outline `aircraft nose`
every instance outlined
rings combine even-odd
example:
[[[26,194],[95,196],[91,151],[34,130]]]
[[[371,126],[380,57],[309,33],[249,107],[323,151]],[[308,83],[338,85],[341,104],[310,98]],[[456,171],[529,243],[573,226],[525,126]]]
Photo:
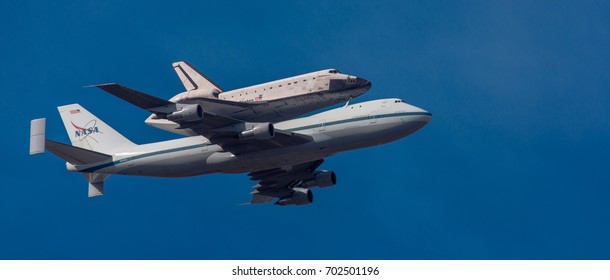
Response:
[[[425,110],[422,110],[423,116],[424,121],[427,123],[429,123],[432,119],[432,114],[429,112]]]
[[[404,129],[403,132],[405,136],[414,133],[424,127],[428,125],[432,118],[432,114],[425,110],[413,106],[415,110],[411,110],[406,116],[401,118]]]
[[[432,114],[430,112],[426,111],[423,112],[426,112],[426,115],[424,115],[424,120],[427,124],[428,123],[432,120]]]
[[[423,109],[409,104],[403,103],[407,108],[407,111],[411,113],[408,114],[411,115],[411,120],[421,122],[423,122],[423,126],[429,123],[432,119],[432,114],[426,110]]]
[[[403,121],[409,122],[418,123],[419,123],[422,127],[427,125],[432,119],[432,114],[424,110],[420,110],[422,111],[417,111],[412,113],[411,118]]]

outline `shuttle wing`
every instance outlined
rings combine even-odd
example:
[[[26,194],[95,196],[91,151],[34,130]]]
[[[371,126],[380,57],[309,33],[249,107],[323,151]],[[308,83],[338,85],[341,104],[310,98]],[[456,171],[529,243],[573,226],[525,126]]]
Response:
[[[251,123],[230,117],[219,115],[215,113],[204,110],[200,119],[194,121],[180,122],[180,129],[188,129],[209,139],[212,144],[218,144],[226,150],[236,154],[240,154],[276,148],[285,147],[303,144],[314,140],[311,136],[275,129],[273,137],[269,137],[268,139],[248,138],[241,137],[244,131],[254,128],[258,126],[271,125],[268,123]],[[101,89],[132,104],[148,111],[162,116],[170,114],[176,111],[181,110],[181,106],[198,105],[190,104],[182,104],[176,103],[166,100],[114,83],[93,86]]]
[[[90,86],[88,87],[96,87],[105,91],[130,103],[143,109],[148,110],[152,108],[160,107],[169,105],[174,103],[169,101],[126,87],[116,83],[109,83],[105,84],[102,84]]]
[[[276,199],[282,199],[290,197],[292,195],[294,187],[298,187],[302,185],[304,181],[312,176],[316,170],[324,161],[323,158],[315,161],[300,164],[288,167],[289,168],[278,168],[254,172],[249,173],[250,180],[259,181],[257,185],[253,186],[255,190],[251,192],[253,196],[249,204],[254,204],[269,203]]]

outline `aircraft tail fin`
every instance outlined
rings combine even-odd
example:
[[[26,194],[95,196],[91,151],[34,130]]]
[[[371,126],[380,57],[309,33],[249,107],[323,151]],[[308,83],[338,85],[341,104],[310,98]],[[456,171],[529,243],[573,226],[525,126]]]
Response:
[[[185,61],[179,61],[172,64],[172,65],[176,73],[180,79],[184,86],[187,91],[196,90],[201,90],[212,93],[216,98],[219,93],[224,91],[222,88],[187,62]]]
[[[70,139],[72,146],[101,153],[110,153],[111,151],[123,148],[137,146],[97,117],[78,104],[72,104],[58,107],[59,112],[66,130]]]

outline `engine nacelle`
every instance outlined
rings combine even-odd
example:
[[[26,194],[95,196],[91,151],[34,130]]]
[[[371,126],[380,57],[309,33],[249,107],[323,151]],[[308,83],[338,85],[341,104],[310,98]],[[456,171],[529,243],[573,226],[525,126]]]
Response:
[[[307,188],[317,186],[322,188],[336,185],[336,176],[335,172],[331,171],[321,170],[323,171],[317,171],[312,178],[303,181],[303,186]]]
[[[197,121],[202,119],[204,115],[203,112],[203,108],[198,104],[177,104],[183,106],[180,110],[173,112],[167,115],[166,118],[171,121],[178,123],[187,122]]]
[[[291,197],[282,199],[277,202],[280,206],[294,205],[298,205],[296,206],[311,204],[313,201],[313,194],[311,190],[303,188],[293,188],[293,193]]]
[[[273,124],[269,123],[260,123],[262,124],[257,124],[252,127],[251,129],[243,131],[239,134],[239,138],[245,140],[258,139],[262,140],[272,138],[275,134],[275,132]]]

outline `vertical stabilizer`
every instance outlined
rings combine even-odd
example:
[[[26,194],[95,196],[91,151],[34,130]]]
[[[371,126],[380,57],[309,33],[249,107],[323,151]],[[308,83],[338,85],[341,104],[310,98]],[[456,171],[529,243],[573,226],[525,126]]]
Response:
[[[125,148],[137,146],[111,127],[78,104],[72,104],[58,107],[59,112],[71,142],[73,146],[98,152],[107,153]]]
[[[83,173],[83,174],[85,178],[88,182],[88,197],[91,197],[102,196],[104,191],[104,180],[109,176],[108,174],[94,173]]]
[[[30,155],[44,153],[45,149],[45,144],[46,118],[36,119],[31,121],[30,134]]]
[[[217,97],[219,93],[224,91],[222,88],[200,72],[194,67],[187,62],[183,61],[173,62],[172,66],[180,79],[184,86],[187,91],[191,91],[195,90],[204,92],[209,93]]]

